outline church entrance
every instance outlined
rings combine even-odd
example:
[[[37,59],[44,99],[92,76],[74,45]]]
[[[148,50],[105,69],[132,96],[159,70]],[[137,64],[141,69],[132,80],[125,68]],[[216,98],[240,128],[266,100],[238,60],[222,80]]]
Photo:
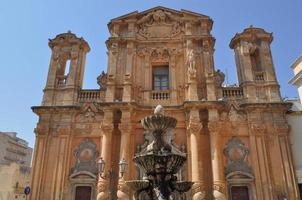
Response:
[[[246,186],[235,186],[231,187],[231,199],[234,200],[249,200],[249,196],[248,187]]]
[[[89,186],[78,186],[77,185],[76,190],[75,200],[91,200],[91,187]]]

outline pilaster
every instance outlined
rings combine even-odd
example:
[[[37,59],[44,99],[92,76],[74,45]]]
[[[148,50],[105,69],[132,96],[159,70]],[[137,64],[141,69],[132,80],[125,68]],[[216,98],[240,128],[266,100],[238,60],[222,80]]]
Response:
[[[131,133],[133,129],[132,127],[133,127],[131,120],[131,110],[126,109],[128,110],[122,110],[122,117],[120,125],[119,123],[119,128],[121,132],[121,143],[119,161],[124,160],[126,161],[128,165],[132,164],[132,158],[130,144],[131,137]],[[131,166],[128,166],[126,170],[121,178],[119,178],[117,195],[119,199],[129,199],[130,195],[130,189],[125,185],[125,181],[129,180],[131,178],[130,175],[130,171],[133,167]]]
[[[204,176],[202,175],[205,163],[203,163],[201,159],[201,155],[199,155],[200,149],[199,150],[200,136],[201,132],[203,127],[202,128],[202,123],[200,122],[199,111],[194,109],[195,110],[190,110],[189,115],[189,119],[187,127],[187,131],[189,135],[190,140],[191,168],[191,179],[194,183],[192,190],[193,200],[199,200],[206,199],[206,194],[204,182],[206,182],[203,180]]]
[[[107,163],[105,166],[104,173],[106,173],[110,170],[112,157],[111,159],[112,143],[112,133],[114,128],[113,121],[113,110],[109,109],[108,110],[104,110],[104,118],[102,123],[100,127],[102,131],[102,140],[101,147],[102,145],[101,155],[102,159]],[[98,186],[98,191],[97,200],[103,200],[108,199],[108,181],[100,176],[99,175]]]
[[[209,109],[209,117],[208,128],[210,136],[210,143],[211,151],[212,165],[213,187],[213,198],[219,200],[225,200],[227,199],[226,186],[226,182],[224,173],[223,156],[223,146],[222,139],[220,134],[221,128],[222,128],[220,123],[218,120],[218,113],[216,109]]]

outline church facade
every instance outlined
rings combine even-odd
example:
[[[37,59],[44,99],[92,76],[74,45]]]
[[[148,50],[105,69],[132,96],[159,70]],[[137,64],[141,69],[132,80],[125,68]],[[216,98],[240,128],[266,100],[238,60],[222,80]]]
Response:
[[[71,32],[60,34],[48,42],[52,52],[42,104],[31,108],[40,117],[35,130],[36,140],[31,185],[32,190],[30,200],[69,200],[108,199],[114,197],[118,199],[132,199],[133,192],[125,185],[125,181],[145,177],[141,170],[133,164],[132,157],[153,140],[149,133],[144,131],[140,123],[141,119],[152,113],[157,104],[164,106],[165,114],[177,118],[177,129],[168,133],[167,140],[187,154],[187,162],[178,175],[179,180],[192,180],[194,184],[186,199],[253,200],[298,200],[299,196],[289,141],[289,128],[285,114],[291,105],[282,101],[273,63],[270,45],[273,39],[272,34],[260,28],[250,27],[235,35],[230,42],[230,48],[234,50],[239,85],[231,86],[223,86],[224,74],[214,68],[214,50],[215,40],[211,33],[213,22],[210,17],[185,10],[179,11],[162,7],[157,7],[141,12],[133,12],[111,20],[108,26],[111,35],[106,42],[108,53],[108,69],[96,78],[100,88],[96,89],[82,89],[86,55],[90,49],[88,43]],[[105,163],[105,169],[100,173],[97,163],[101,157]],[[120,161],[126,161],[127,165],[125,172],[121,173],[119,166]]]

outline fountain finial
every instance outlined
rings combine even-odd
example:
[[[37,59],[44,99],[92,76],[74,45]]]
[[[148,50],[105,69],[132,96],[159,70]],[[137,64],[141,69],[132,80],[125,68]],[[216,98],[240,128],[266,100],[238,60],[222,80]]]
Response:
[[[157,105],[154,111],[154,114],[157,115],[163,115],[164,113],[164,109],[162,105]]]

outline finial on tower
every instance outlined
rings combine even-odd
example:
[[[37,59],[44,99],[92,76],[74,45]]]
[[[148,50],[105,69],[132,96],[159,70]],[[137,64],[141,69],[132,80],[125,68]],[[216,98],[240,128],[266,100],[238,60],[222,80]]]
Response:
[[[154,114],[157,115],[163,115],[164,113],[164,109],[162,105],[157,105],[154,111]]]

